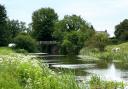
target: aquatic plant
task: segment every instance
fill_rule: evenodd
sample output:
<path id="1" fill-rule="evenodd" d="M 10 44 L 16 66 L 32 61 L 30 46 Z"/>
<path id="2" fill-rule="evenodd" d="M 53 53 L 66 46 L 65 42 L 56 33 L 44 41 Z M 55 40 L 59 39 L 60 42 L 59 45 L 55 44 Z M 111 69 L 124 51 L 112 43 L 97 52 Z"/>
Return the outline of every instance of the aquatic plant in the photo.
<path id="1" fill-rule="evenodd" d="M 95 75 L 93 77 L 92 75 L 90 82 L 89 80 L 90 88 L 91 89 L 124 89 L 124 83 L 122 82 L 109 81 L 105 81 L 100 78 L 99 76 Z"/>

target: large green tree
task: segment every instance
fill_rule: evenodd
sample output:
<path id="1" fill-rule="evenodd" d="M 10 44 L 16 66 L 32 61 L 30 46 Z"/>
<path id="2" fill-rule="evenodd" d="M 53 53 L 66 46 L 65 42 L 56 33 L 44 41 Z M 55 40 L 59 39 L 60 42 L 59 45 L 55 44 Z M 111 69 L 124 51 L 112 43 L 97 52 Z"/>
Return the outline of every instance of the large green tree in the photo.
<path id="1" fill-rule="evenodd" d="M 4 6 L 2 5 L 0 5 L 0 46 L 4 46 L 8 44 L 8 39 L 9 35 L 8 37 L 9 33 L 8 35 L 7 23 L 6 19 L 7 19 L 6 11 Z"/>
<path id="2" fill-rule="evenodd" d="M 115 30 L 116 28 L 115 32 L 115 35 L 118 40 L 120 40 L 124 41 L 128 40 L 128 19 L 124 19 L 126 20 L 123 20 L 120 24 L 116 25 Z"/>
<path id="3" fill-rule="evenodd" d="M 56 21 L 57 19 L 58 21 L 58 17 L 54 10 L 55 9 L 49 8 L 42 8 L 38 10 L 33 13 L 32 18 L 32 22 L 33 34 L 36 38 L 37 40 L 41 41 L 44 40 L 42 41 L 48 40 L 46 41 L 53 40 L 52 34 L 54 30 L 54 24 Z"/>
<path id="4" fill-rule="evenodd" d="M 62 40 L 64 38 L 65 34 L 69 33 L 73 31 L 81 32 L 81 35 L 85 35 L 82 37 L 85 37 L 87 40 L 88 38 L 89 37 L 95 32 L 93 28 L 93 26 L 88 23 L 82 18 L 81 17 L 76 15 L 72 15 L 72 16 L 67 15 L 63 17 L 65 18 L 64 19 L 57 22 L 56 22 L 54 34 L 53 34 L 56 39 L 58 40 Z"/>
<path id="5" fill-rule="evenodd" d="M 65 18 L 57 22 L 56 23 L 55 27 L 56 27 L 53 35 L 54 35 L 55 38 L 58 42 L 60 46 L 60 51 L 64 54 L 78 54 L 80 50 L 84 45 L 85 41 L 91 37 L 94 32 L 95 32 L 92 25 L 88 24 L 84 19 L 79 16 L 75 15 L 70 16 L 68 15 L 67 15 L 64 17 Z"/>

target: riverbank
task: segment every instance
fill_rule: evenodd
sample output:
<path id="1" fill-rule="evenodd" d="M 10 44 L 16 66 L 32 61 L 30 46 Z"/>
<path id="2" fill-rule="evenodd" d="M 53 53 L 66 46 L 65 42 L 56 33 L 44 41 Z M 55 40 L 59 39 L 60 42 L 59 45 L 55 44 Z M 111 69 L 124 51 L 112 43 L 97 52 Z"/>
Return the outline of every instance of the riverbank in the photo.
<path id="1" fill-rule="evenodd" d="M 95 48 L 83 48 L 80 53 L 81 54 L 81 58 L 84 60 L 88 59 L 87 56 L 92 58 L 90 59 L 93 60 L 103 60 L 110 61 L 114 61 L 118 62 L 116 61 L 121 62 L 128 62 L 128 42 L 125 42 L 127 43 L 123 43 L 118 45 L 111 45 L 107 46 L 104 52 L 101 52 L 99 51 Z M 115 52 L 115 49 L 119 49 L 117 50 Z"/>
<path id="2" fill-rule="evenodd" d="M 12 49 L 8 48 L 0 48 L 0 88 L 3 89 L 80 89 L 80 88 L 76 82 L 74 77 L 73 74 L 60 74 L 53 72 L 55 71 L 50 70 L 46 64 L 42 64 L 36 59 L 32 57 L 34 56 L 26 56 L 23 54 L 19 54 L 14 52 Z"/>
<path id="3" fill-rule="evenodd" d="M 88 79 L 87 81 L 89 81 L 89 84 L 86 84 L 86 81 L 82 81 L 81 80 L 80 85 L 75 79 L 75 77 L 73 73 L 59 73 L 55 72 L 50 69 L 49 69 L 47 65 L 39 62 L 36 58 L 33 58 L 33 56 L 26 56 L 23 54 L 19 54 L 12 50 L 13 49 L 7 48 L 0 48 L 0 84 L 0 88 L 3 89 L 86 89 L 87 88 L 91 89 L 95 89 L 95 87 L 102 89 L 104 89 L 103 87 L 107 88 L 108 89 L 113 89 L 113 87 L 121 87 L 122 88 L 124 84 L 122 83 L 118 83 L 110 81 L 103 81 L 98 77 L 92 77 L 90 81 Z M 89 85 L 88 86 L 88 87 L 85 86 Z M 107 86 L 108 85 L 110 86 Z"/>

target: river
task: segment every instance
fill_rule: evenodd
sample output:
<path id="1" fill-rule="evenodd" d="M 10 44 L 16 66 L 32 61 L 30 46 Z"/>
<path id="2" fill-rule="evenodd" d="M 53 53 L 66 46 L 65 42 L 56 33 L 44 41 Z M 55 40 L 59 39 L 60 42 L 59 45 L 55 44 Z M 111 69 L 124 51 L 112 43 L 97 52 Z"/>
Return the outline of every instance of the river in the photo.
<path id="1" fill-rule="evenodd" d="M 54 56 L 50 55 L 52 56 L 46 56 L 42 57 L 44 63 L 47 63 L 51 69 L 55 71 L 60 73 L 67 72 L 71 71 L 72 72 L 76 75 L 77 80 L 89 80 L 92 75 L 97 75 L 99 76 L 104 80 L 121 81 L 127 82 L 128 84 L 128 63 L 114 62 L 107 62 L 103 60 L 101 61 L 93 61 L 89 60 L 87 61 L 83 61 L 81 58 L 77 57 L 73 57 L 69 56 L 71 57 L 63 56 Z"/>

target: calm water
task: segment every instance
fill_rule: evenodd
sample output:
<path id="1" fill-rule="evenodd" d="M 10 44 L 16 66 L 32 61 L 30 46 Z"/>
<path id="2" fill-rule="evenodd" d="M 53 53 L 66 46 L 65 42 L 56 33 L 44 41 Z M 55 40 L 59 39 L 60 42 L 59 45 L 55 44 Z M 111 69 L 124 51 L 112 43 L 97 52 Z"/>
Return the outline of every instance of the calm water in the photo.
<path id="1" fill-rule="evenodd" d="M 67 71 L 73 71 L 71 72 L 75 73 L 77 79 L 80 80 L 84 80 L 91 79 L 89 78 L 93 75 L 97 75 L 101 77 L 102 79 L 106 80 L 121 81 L 128 82 L 128 65 L 127 63 L 123 63 L 117 62 L 116 63 L 112 62 L 106 62 L 102 60 L 103 61 L 82 61 L 81 58 L 77 57 L 67 57 L 65 56 L 61 57 L 53 56 L 55 57 L 51 56 L 49 56 L 42 58 L 44 59 L 43 61 L 44 63 L 48 63 L 50 68 L 55 71 L 58 72 L 64 73 L 62 72 Z"/>

